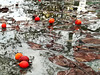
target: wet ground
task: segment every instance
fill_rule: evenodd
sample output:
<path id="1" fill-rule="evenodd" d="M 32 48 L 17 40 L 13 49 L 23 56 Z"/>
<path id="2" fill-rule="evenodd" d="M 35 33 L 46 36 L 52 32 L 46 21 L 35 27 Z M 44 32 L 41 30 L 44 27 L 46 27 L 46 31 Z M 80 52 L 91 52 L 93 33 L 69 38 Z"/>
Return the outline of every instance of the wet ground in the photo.
<path id="1" fill-rule="evenodd" d="M 98 11 L 95 11 L 100 8 L 98 8 L 87 6 L 87 12 L 82 12 L 79 14 L 76 13 L 76 8 L 74 11 L 72 7 L 73 6 L 73 2 L 68 3 L 63 0 L 61 1 L 46 1 L 30 0 L 4 0 L 0 0 L 0 24 L 1 24 L 6 21 L 7 26 L 6 30 L 0 28 L 0 66 L 0 75 L 56 75 L 60 71 L 64 71 L 69 69 L 72 67 L 63 67 L 60 65 L 54 62 L 52 63 L 49 59 L 49 57 L 62 55 L 72 61 L 85 63 L 85 64 L 89 66 L 96 72 L 100 71 L 100 25 L 100 21 Z M 23 69 L 18 66 L 18 62 L 16 61 L 14 56 L 17 52 L 21 52 L 22 54 L 28 56 L 30 59 L 31 65 L 28 69 Z M 76 17 L 82 20 L 82 22 L 81 29 L 75 29 L 75 24 L 74 24 Z M 48 21 L 51 17 L 55 18 L 55 24 L 54 22 L 53 30 L 49 30 L 48 28 L 49 24 Z M 32 18 L 33 15 L 37 15 L 41 18 L 39 22 L 35 22 Z M 83 52 L 79 53 L 80 50 L 83 50 Z M 69 11 L 67 8 L 69 5 Z M 87 52 L 91 52 L 92 53 L 87 53 Z M 86 57 L 83 56 L 85 55 Z"/>

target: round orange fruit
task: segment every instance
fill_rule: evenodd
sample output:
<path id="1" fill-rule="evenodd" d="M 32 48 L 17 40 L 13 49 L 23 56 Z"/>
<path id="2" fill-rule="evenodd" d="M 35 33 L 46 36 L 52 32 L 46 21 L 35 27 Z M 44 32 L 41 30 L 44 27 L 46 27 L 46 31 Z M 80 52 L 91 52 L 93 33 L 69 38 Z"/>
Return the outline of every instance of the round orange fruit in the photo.
<path id="1" fill-rule="evenodd" d="M 55 19 L 53 18 L 52 17 L 49 21 L 49 23 L 54 23 Z"/>
<path id="2" fill-rule="evenodd" d="M 16 61 L 17 60 L 22 56 L 23 56 L 22 53 L 17 53 L 15 56 Z"/>
<path id="3" fill-rule="evenodd" d="M 76 25 L 81 25 L 82 21 L 81 23 L 81 20 L 77 19 L 75 22 Z"/>

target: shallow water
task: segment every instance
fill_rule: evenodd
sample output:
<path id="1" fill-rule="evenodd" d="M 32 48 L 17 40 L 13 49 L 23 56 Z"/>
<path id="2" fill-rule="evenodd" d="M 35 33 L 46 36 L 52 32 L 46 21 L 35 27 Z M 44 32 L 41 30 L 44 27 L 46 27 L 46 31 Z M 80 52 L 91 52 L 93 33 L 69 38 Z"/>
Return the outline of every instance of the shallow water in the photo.
<path id="1" fill-rule="evenodd" d="M 73 58 L 73 51 L 72 46 L 76 45 L 76 43 L 75 41 L 77 40 L 85 37 L 85 35 L 80 35 L 80 33 L 78 32 L 74 34 L 71 34 L 72 31 L 60 30 L 54 30 L 50 33 L 48 29 L 44 26 L 42 25 L 43 23 L 44 21 L 46 24 L 44 25 L 48 25 L 47 19 L 48 21 L 49 17 L 52 17 L 52 15 L 48 17 L 45 17 L 42 12 L 38 12 L 41 11 L 43 11 L 42 9 L 40 10 L 40 8 L 39 3 L 40 5 L 43 4 L 38 2 L 34 2 L 34 0 L 29 1 L 19 0 L 0 0 L 0 5 L 1 3 L 2 7 L 9 6 L 10 11 L 12 11 L 12 13 L 10 12 L 4 13 L 0 13 L 0 17 L 4 17 L 3 16 L 5 17 L 3 18 L 12 17 L 17 21 L 23 21 L 20 23 L 16 23 L 16 25 L 19 25 L 21 31 L 11 30 L 11 28 L 7 28 L 7 30 L 3 32 L 0 32 L 0 55 L 1 53 L 0 62 L 1 67 L 0 74 L 1 75 L 57 75 L 58 70 L 59 71 L 69 69 L 57 65 L 49 61 L 48 57 L 49 57 L 54 54 L 59 55 L 63 55 L 68 58 L 75 61 Z M 17 66 L 18 63 L 17 62 L 14 57 L 17 52 L 21 52 L 22 54 L 27 56 L 31 59 L 30 62 L 32 62 L 32 66 L 27 69 L 22 69 Z M 53 40 L 57 43 L 63 45 L 64 47 L 63 51 L 59 52 L 60 51 L 54 51 L 46 48 L 46 44 L 49 44 L 51 40 Z M 44 50 L 34 50 L 26 43 L 30 41 L 41 45 L 42 45 L 42 48 L 46 49 Z M 96 60 L 96 61 L 85 63 L 91 66 L 94 70 L 99 71 L 100 64 L 99 63 L 100 60 Z M 43 22 L 41 21 L 36 23 L 37 22 L 32 21 L 31 16 L 34 14 L 38 14 L 43 20 Z M 89 24 L 91 25 L 87 27 L 94 30 L 96 30 L 99 26 L 100 28 L 100 22 L 98 22 L 96 24 Z M 10 27 L 15 24 L 12 24 L 11 21 L 7 21 L 7 27 Z M 62 24 L 65 22 L 57 22 L 57 23 L 54 24 Z M 17 2 L 19 5 L 17 8 L 15 5 Z M 57 11 L 58 13 L 59 16 L 61 16 L 59 14 L 63 13 Z M 66 17 L 65 18 L 63 14 L 63 18 L 60 20 L 62 21 L 62 19 L 64 20 Z M 61 37 L 59 38 L 54 38 L 56 36 Z M 57 16 L 56 20 L 59 20 L 59 17 L 58 18 Z M 54 37 L 50 37 L 49 35 L 54 36 Z M 95 37 L 99 38 L 99 35 Z M 29 25 L 24 25 L 27 24 L 27 21 Z M 53 15 L 54 17 L 58 15 L 54 15 Z M 62 3 L 60 4 L 63 4 L 63 0 Z M 55 35 L 51 34 L 54 33 Z M 43 15 L 44 17 L 41 16 Z M 94 26 L 94 25 L 95 25 L 95 29 Z M 96 21 L 98 21 L 97 19 Z M 2 24 L 1 22 L 0 24 Z"/>

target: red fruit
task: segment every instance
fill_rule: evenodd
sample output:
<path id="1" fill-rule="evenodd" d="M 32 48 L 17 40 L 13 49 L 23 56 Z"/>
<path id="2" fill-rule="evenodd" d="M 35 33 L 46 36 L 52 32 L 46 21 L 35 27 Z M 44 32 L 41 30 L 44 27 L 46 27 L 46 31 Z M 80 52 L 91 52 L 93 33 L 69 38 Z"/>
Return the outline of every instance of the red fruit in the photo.
<path id="1" fill-rule="evenodd" d="M 33 20 L 38 21 L 41 19 L 39 17 L 34 17 L 36 18 Z"/>
<path id="2" fill-rule="evenodd" d="M 19 64 L 19 65 L 21 68 L 25 68 L 29 67 L 29 63 L 26 61 L 21 61 Z"/>
<path id="3" fill-rule="evenodd" d="M 21 56 L 19 59 L 19 61 L 28 61 L 29 63 L 29 58 L 26 56 Z"/>
<path id="4" fill-rule="evenodd" d="M 80 25 L 81 24 L 81 20 L 76 20 L 75 23 L 76 25 Z"/>
<path id="5" fill-rule="evenodd" d="M 54 23 L 55 19 L 53 18 L 52 17 L 49 21 L 49 23 Z"/>
<path id="6" fill-rule="evenodd" d="M 42 0 L 37 0 L 40 1 Z"/>
<path id="7" fill-rule="evenodd" d="M 6 28 L 6 23 L 3 23 L 1 27 L 4 28 Z"/>

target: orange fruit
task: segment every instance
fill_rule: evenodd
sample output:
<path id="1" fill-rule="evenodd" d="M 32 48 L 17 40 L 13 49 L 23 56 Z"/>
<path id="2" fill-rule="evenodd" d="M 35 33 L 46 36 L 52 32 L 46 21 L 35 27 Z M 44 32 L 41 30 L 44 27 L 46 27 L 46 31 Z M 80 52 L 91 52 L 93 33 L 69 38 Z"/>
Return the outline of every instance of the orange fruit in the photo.
<path id="1" fill-rule="evenodd" d="M 22 56 L 23 56 L 22 53 L 17 53 L 15 56 L 16 61 L 17 60 Z"/>
<path id="2" fill-rule="evenodd" d="M 81 20 L 77 19 L 75 22 L 76 25 L 80 25 L 81 24 Z"/>
<path id="3" fill-rule="evenodd" d="M 52 17 L 49 21 L 49 23 L 54 23 L 55 19 L 53 18 Z"/>

